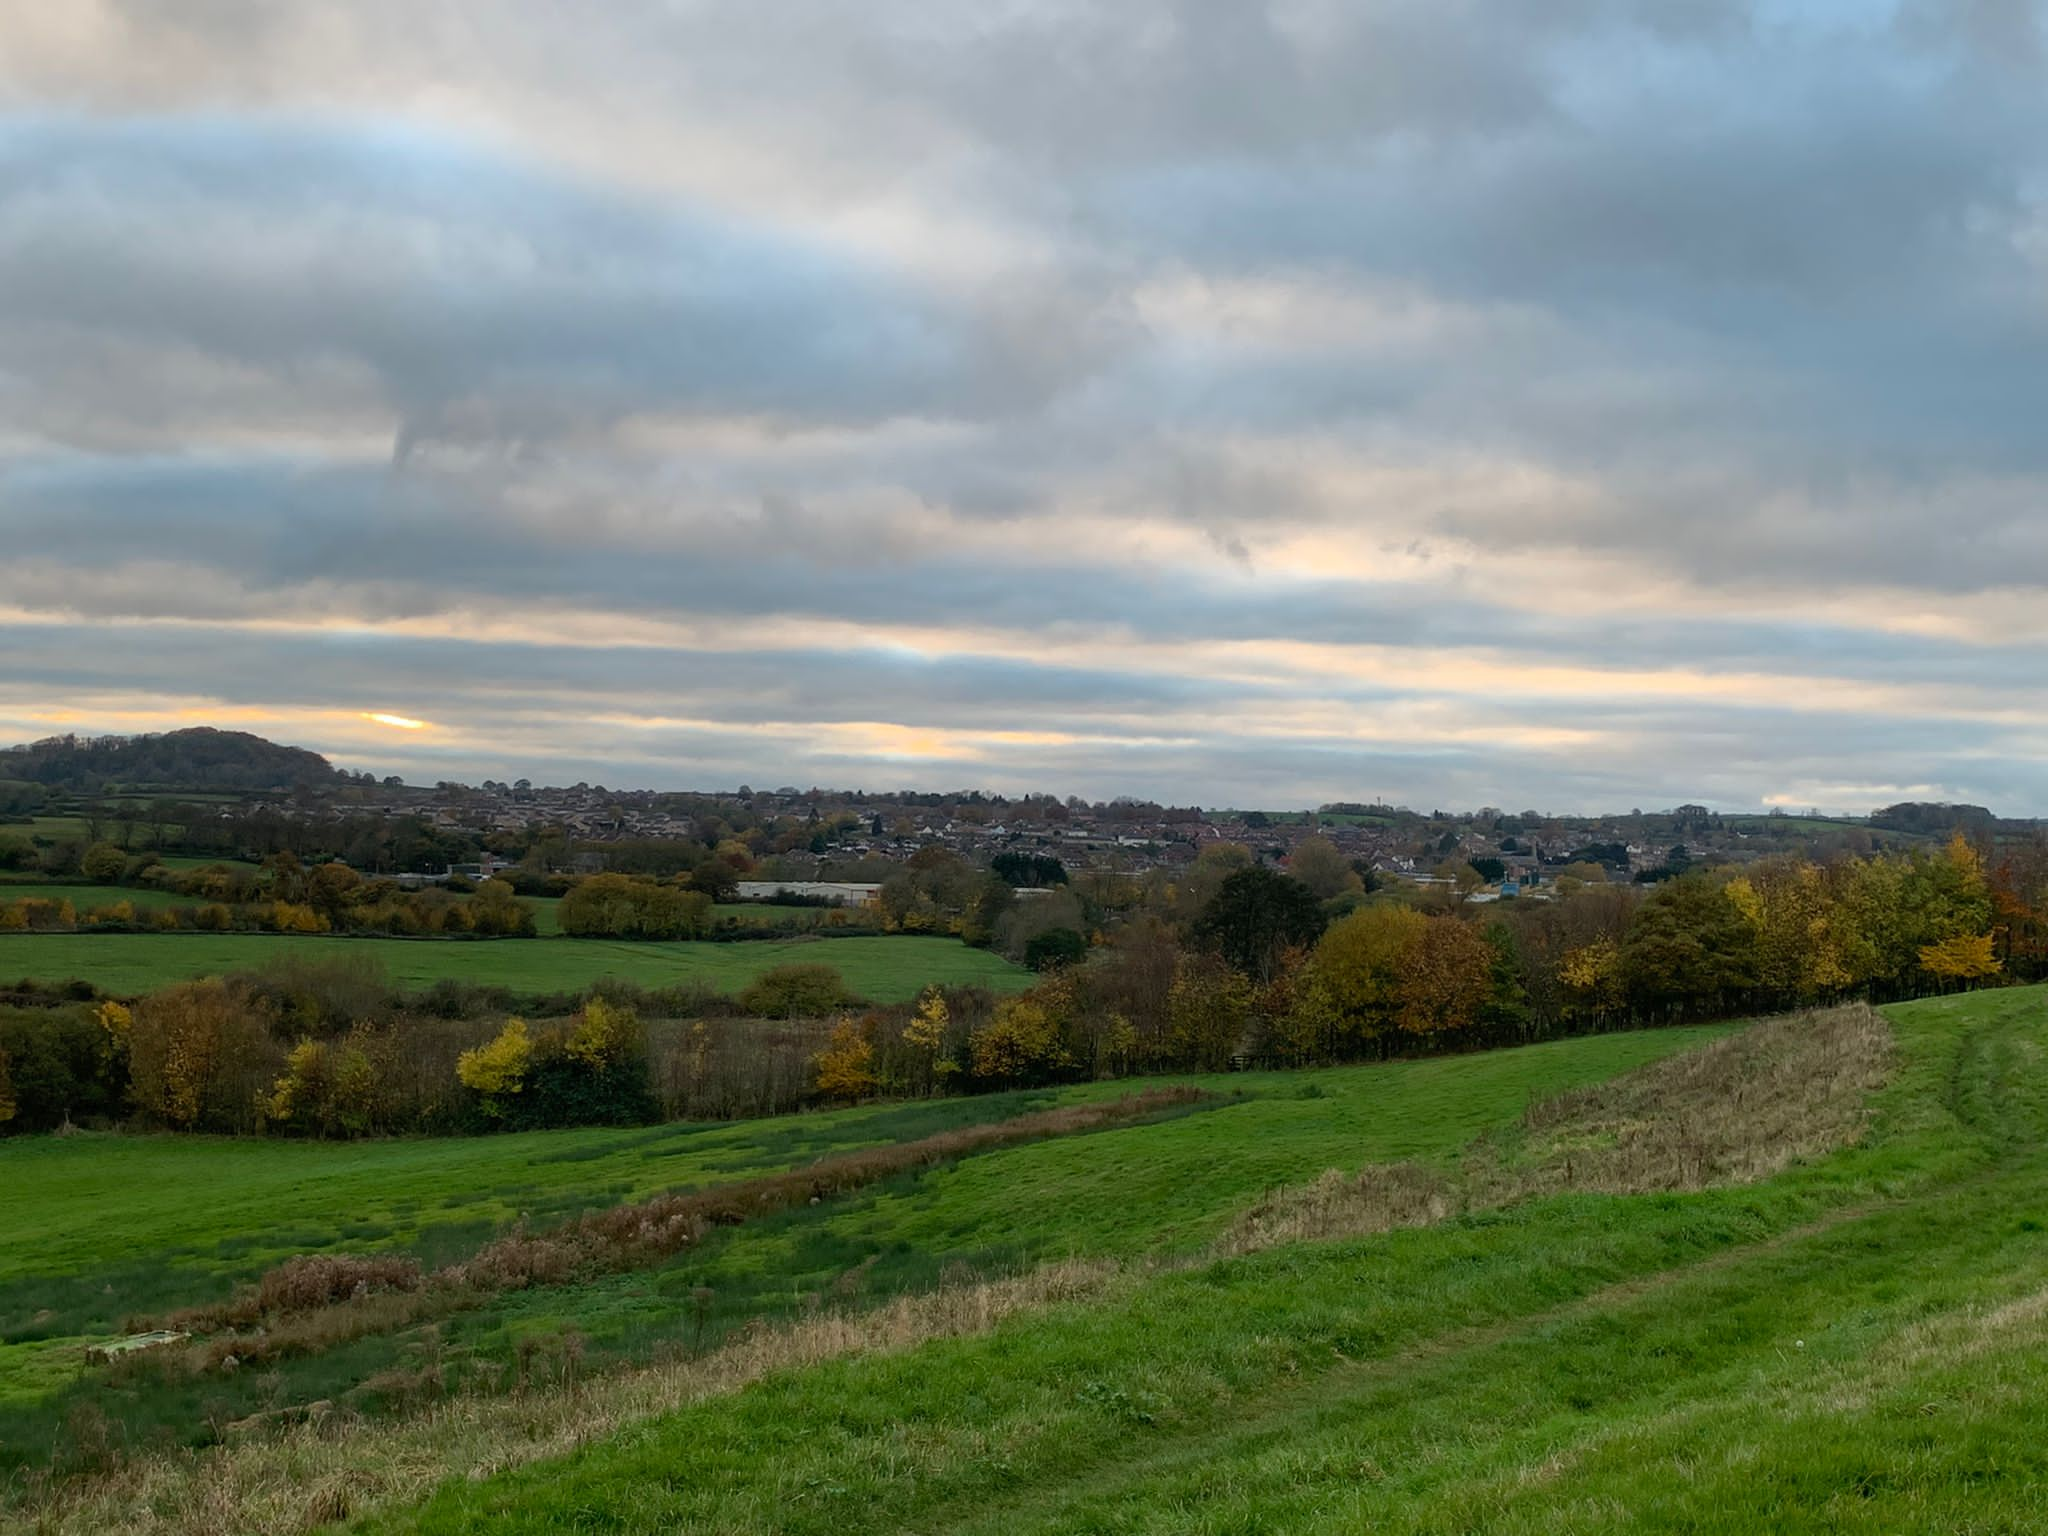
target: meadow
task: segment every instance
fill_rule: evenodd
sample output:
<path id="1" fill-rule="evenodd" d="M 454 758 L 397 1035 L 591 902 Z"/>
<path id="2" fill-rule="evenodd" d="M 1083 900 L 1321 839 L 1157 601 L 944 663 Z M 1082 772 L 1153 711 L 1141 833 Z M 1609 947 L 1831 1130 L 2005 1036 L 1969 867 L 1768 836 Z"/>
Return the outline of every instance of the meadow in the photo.
<path id="1" fill-rule="evenodd" d="M 521 996 L 578 991 L 609 977 L 651 988 L 695 983 L 730 994 L 776 965 L 818 962 L 836 967 L 855 994 L 874 1002 L 904 1002 L 929 985 L 979 985 L 999 991 L 1022 990 L 1033 975 L 996 955 L 946 938 L 918 936 L 858 936 L 845 939 L 646 942 L 557 939 L 454 940 L 335 937 L 299 938 L 237 933 L 0 933 L 0 978 L 55 982 L 78 978 L 114 995 L 136 995 L 183 979 L 257 970 L 284 954 L 331 955 L 344 945 L 348 954 L 372 957 L 396 986 L 417 991 L 442 980 L 505 988 Z"/>
<path id="2" fill-rule="evenodd" d="M 825 915 L 818 909 L 767 903 L 717 903 L 712 910 L 713 920 L 766 929 L 807 927 L 815 924 Z M 522 897 L 534 909 L 536 934 L 543 937 L 559 936 L 562 932 L 559 919 L 560 897 Z"/>
<path id="3" fill-rule="evenodd" d="M 125 900 L 138 912 L 202 905 L 198 900 L 166 891 L 36 879 L 26 880 L 16 878 L 0 880 L 0 902 L 29 898 L 54 901 L 70 901 L 79 915 L 97 909 L 110 908 Z"/>
<path id="4" fill-rule="evenodd" d="M 111 1442 L 161 1449 L 39 1496 L 46 1528 L 225 1530 L 355 1520 L 358 1530 L 1197 1531 L 2037 1530 L 2048 1516 L 2048 1463 L 2033 1408 L 2048 1385 L 2048 994 L 2013 988 L 1892 1007 L 1881 1086 L 1832 1152 L 1810 1144 L 1757 1164 L 1761 1179 L 1602 1184 L 1597 1168 L 1644 1114 L 1669 1118 L 1679 1150 L 1775 1127 L 1770 1103 L 1739 1083 L 1716 1111 L 1711 1076 L 1752 1035 L 1725 1027 L 1602 1035 L 1482 1054 L 1314 1071 L 1187 1079 L 1208 1097 L 1149 1120 L 1005 1147 L 718 1231 L 656 1267 L 490 1295 L 430 1322 L 229 1375 L 80 1374 L 79 1346 L 127 1314 L 219 1298 L 288 1251 L 407 1252 L 438 1262 L 474 1249 L 523 1213 L 535 1227 L 662 1189 L 716 1187 L 819 1158 L 1122 1091 L 1120 1084 L 869 1108 L 740 1124 L 354 1146 L 102 1136 L 0 1144 L 0 1180 L 26 1195 L 0 1215 L 0 1447 L 66 1444 L 66 1426 L 112 1421 Z M 1534 1167 L 1540 1150 L 1550 1182 L 1385 1222 L 1241 1239 L 1247 1210 L 1280 1208 L 1322 1173 Z M 315 1396 L 335 1417 L 293 1427 Z"/>

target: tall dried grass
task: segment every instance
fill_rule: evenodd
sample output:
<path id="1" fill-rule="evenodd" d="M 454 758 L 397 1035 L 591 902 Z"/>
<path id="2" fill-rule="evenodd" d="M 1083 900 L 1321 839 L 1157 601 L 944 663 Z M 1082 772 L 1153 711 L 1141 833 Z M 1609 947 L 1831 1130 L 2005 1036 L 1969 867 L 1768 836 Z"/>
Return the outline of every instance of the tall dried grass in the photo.
<path id="1" fill-rule="evenodd" d="M 1516 1136 L 1480 1140 L 1448 1171 L 1408 1163 L 1370 1166 L 1353 1175 L 1332 1169 L 1307 1185 L 1275 1191 L 1238 1218 L 1217 1245 L 1222 1252 L 1243 1253 L 1291 1242 L 1371 1234 L 1441 1221 L 1456 1211 L 1498 1208 L 1525 1199 L 1572 1190 L 1608 1193 L 1679 1191 L 1757 1180 L 1852 1140 L 1863 1126 L 1868 1096 L 1882 1083 L 1892 1044 L 1890 1031 L 1874 1008 L 1859 1004 L 1774 1019 L 1600 1084 L 1566 1091 L 1530 1106 Z"/>
<path id="2" fill-rule="evenodd" d="M 752 1383 L 773 1372 L 806 1367 L 857 1353 L 902 1352 L 934 1340 L 985 1333 L 1015 1315 L 1107 1294 L 1126 1270 L 1115 1263 L 1067 1261 L 1011 1277 L 958 1282 L 863 1311 L 826 1310 L 779 1327 L 750 1329 L 713 1353 L 580 1380 L 574 1390 L 452 1395 L 404 1417 L 361 1418 L 340 1409 L 249 1425 L 244 1436 L 207 1450 L 159 1454 L 43 1490 L 32 1527 L 46 1536 L 83 1536 L 110 1531 L 216 1536 L 311 1530 L 381 1506 L 418 1500 L 449 1475 L 485 1476 L 530 1461 L 556 1456 L 631 1424 Z"/>

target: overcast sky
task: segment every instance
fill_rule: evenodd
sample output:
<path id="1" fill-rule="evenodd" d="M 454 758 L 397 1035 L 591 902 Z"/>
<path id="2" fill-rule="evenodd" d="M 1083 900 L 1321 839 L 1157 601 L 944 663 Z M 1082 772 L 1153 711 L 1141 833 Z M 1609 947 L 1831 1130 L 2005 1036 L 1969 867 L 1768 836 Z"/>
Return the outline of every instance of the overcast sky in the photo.
<path id="1" fill-rule="evenodd" d="M 1276 807 L 1381 796 L 1425 807 L 1826 806 L 1938 797 L 2048 814 L 2048 7 L 2025 0 L 1288 0 L 654 2 L 525 0 L 0 0 L 0 738 L 211 723 L 249 728 L 381 773 L 685 786 L 991 787 Z"/>

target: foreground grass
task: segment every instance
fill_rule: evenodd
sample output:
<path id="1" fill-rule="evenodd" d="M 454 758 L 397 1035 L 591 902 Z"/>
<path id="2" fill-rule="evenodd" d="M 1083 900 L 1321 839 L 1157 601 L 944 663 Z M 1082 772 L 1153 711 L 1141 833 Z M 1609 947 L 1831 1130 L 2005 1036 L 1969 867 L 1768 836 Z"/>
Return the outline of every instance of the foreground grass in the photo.
<path id="1" fill-rule="evenodd" d="M 53 982 L 81 978 L 114 995 L 136 995 L 179 980 L 258 969 L 285 954 L 334 955 L 339 947 L 374 958 L 396 985 L 417 990 L 443 980 L 502 987 L 524 996 L 580 990 L 601 979 L 616 978 L 651 988 L 693 984 L 734 993 L 768 969 L 785 964 L 819 962 L 835 966 L 855 993 L 874 1002 L 904 1002 L 929 985 L 978 985 L 1001 991 L 1023 990 L 1035 978 L 996 954 L 949 939 L 919 936 L 866 936 L 828 940 L 643 943 L 570 939 L 465 940 L 330 937 L 303 939 L 256 934 L 110 934 L 0 933 L 0 978 Z"/>
<path id="2" fill-rule="evenodd" d="M 1566 1195 L 1368 1239 L 1303 1244 L 1156 1274 L 1132 1270 L 1079 1298 L 997 1321 L 986 1334 L 807 1366 L 616 1428 L 571 1453 L 478 1482 L 454 1478 L 420 1508 L 387 1510 L 361 1527 L 386 1532 L 558 1530 L 1208 1532 L 1299 1531 L 2036 1531 L 2048 1522 L 2048 1451 L 2036 1409 L 2048 1381 L 2048 1030 L 2038 989 L 1896 1008 L 1901 1060 L 1865 1143 L 1756 1185 L 1680 1195 Z"/>
<path id="3" fill-rule="evenodd" d="M 1127 1258 L 1198 1251 L 1266 1188 L 1380 1160 L 1448 1157 L 1479 1131 L 1513 1121 L 1531 1097 L 1608 1077 L 1721 1033 L 1706 1029 L 1611 1035 L 1472 1056 L 1303 1073 L 1237 1074 L 1188 1079 L 1219 1097 L 1197 1114 L 984 1153 L 824 1204 L 719 1233 L 659 1272 L 515 1293 L 471 1314 L 257 1375 L 102 1390 L 97 1376 L 78 1376 L 80 1345 L 118 1331 L 124 1317 L 221 1300 L 260 1270 L 295 1252 L 406 1252 L 434 1265 L 467 1256 L 523 1213 L 541 1226 L 583 1209 L 800 1167 L 823 1156 L 1122 1093 L 1114 1083 L 718 1125 L 346 1145 L 169 1137 L 84 1137 L 0 1143 L 0 1182 L 23 1195 L 0 1210 L 0 1453 L 31 1464 L 82 1406 L 111 1418 L 126 1445 L 210 1439 L 209 1426 L 262 1408 L 334 1397 L 429 1350 L 454 1374 L 488 1372 L 575 1332 L 586 1366 L 647 1360 L 681 1342 L 696 1348 L 756 1319 L 795 1317 L 820 1304 L 930 1290 L 963 1266 L 985 1273 L 1066 1258 Z"/>

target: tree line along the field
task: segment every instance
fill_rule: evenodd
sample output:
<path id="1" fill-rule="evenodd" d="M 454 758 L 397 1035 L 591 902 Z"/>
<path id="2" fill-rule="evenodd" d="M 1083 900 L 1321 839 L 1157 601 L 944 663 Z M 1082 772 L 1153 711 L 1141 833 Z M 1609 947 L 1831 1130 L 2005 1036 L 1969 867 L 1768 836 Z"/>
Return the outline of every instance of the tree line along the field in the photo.
<path id="1" fill-rule="evenodd" d="M 13 1119 L 24 1127 L 83 1114 L 195 1129 L 346 1133 L 769 1111 L 811 1101 L 989 1089 L 1165 1071 L 1318 1064 L 1409 1052 L 1517 1043 L 1588 1030 L 1728 1017 L 1863 996 L 1884 1000 L 2043 972 L 2048 946 L 2048 858 L 2035 846 L 2007 853 L 1988 874 L 1978 850 L 1959 837 L 1945 848 L 1818 864 L 1787 858 L 1639 886 L 1584 885 L 1548 901 L 1471 906 L 1397 891 L 1320 900 L 1306 882 L 1254 864 L 1227 870 L 1183 923 L 1143 906 L 1108 914 L 1030 991 L 1008 998 L 928 991 L 913 1006 L 861 1009 L 829 965 L 788 966 L 765 974 L 735 1001 L 599 991 L 597 1002 L 632 1009 L 634 1024 L 600 1062 L 573 1048 L 594 1000 L 568 999 L 528 1019 L 456 987 L 441 1000 L 396 998 L 375 976 L 292 966 L 269 978 L 183 984 L 141 999 L 123 1016 L 63 1006 L 13 1009 L 0 1036 Z M 179 1062 L 175 1091 L 135 1063 Z M 295 1073 L 340 1095 L 286 1087 Z"/>

